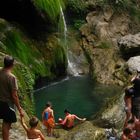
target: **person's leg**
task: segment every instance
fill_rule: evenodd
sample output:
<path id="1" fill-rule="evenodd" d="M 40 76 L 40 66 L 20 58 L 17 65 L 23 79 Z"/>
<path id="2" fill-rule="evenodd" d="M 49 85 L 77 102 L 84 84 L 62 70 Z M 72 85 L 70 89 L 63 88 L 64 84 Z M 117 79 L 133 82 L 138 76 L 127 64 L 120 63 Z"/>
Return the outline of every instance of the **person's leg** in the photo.
<path id="1" fill-rule="evenodd" d="M 47 135 L 50 136 L 51 136 L 51 127 L 48 126 L 47 129 Z"/>
<path id="2" fill-rule="evenodd" d="M 50 128 L 50 135 L 53 136 L 54 136 L 54 129 L 52 128 Z"/>
<path id="3" fill-rule="evenodd" d="M 2 134 L 3 140 L 9 140 L 9 131 L 11 127 L 11 123 L 6 123 L 8 122 L 3 121 L 2 128 Z"/>

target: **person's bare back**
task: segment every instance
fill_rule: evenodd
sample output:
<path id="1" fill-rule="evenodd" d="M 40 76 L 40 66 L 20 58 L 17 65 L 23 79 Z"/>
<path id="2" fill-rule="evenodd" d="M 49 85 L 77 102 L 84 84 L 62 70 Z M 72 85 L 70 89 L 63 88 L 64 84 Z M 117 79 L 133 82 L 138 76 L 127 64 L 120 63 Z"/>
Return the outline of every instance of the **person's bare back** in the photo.
<path id="1" fill-rule="evenodd" d="M 27 133 L 27 137 L 30 139 L 38 139 L 42 140 L 40 136 L 41 135 L 41 131 L 37 129 L 33 128 L 31 128 L 26 131 Z"/>
<path id="2" fill-rule="evenodd" d="M 21 123 L 27 134 L 27 139 L 26 140 L 34 139 L 35 140 L 45 140 L 45 138 L 41 132 L 41 131 L 36 128 L 38 123 L 38 119 L 36 117 L 32 117 L 29 122 L 29 124 L 31 127 L 32 128 L 28 128 L 23 119 L 23 116 L 21 119 Z"/>

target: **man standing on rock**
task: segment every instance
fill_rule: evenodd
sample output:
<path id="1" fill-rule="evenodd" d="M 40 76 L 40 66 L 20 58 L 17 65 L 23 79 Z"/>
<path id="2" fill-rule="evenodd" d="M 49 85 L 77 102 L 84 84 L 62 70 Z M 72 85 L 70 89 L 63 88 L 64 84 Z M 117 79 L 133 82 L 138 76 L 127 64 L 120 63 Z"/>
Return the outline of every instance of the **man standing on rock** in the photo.
<path id="1" fill-rule="evenodd" d="M 19 99 L 17 93 L 18 88 L 17 83 L 16 77 L 11 73 L 11 71 L 14 65 L 14 58 L 10 56 L 5 56 L 4 59 L 4 67 L 0 69 L 0 119 L 3 119 L 2 130 L 2 134 L 3 140 L 9 140 L 9 131 L 11 127 L 11 124 L 17 121 L 15 110 L 15 106 L 16 106 L 19 112 L 20 116 L 23 116 L 23 111 L 21 107 L 20 106 Z"/>

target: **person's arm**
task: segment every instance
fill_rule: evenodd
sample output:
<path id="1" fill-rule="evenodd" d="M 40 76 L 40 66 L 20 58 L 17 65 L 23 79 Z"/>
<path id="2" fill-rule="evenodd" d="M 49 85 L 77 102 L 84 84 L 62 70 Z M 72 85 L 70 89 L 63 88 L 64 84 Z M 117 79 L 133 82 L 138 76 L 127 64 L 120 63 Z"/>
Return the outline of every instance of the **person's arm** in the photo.
<path id="1" fill-rule="evenodd" d="M 85 118 L 81 118 L 75 115 L 74 116 L 77 120 L 84 121 L 87 119 Z"/>
<path id="2" fill-rule="evenodd" d="M 121 139 L 122 140 L 127 140 L 127 138 L 123 135 L 125 134 L 122 134 Z"/>
<path id="3" fill-rule="evenodd" d="M 61 124 L 64 125 L 65 125 L 67 121 L 67 117 L 65 117 L 65 118 Z"/>
<path id="4" fill-rule="evenodd" d="M 45 140 L 45 138 L 41 131 L 39 131 L 39 135 L 41 139 L 41 140 Z"/>
<path id="5" fill-rule="evenodd" d="M 27 125 L 26 125 L 23 117 L 21 117 L 21 124 L 25 130 L 27 132 L 28 132 L 28 128 Z"/>
<path id="6" fill-rule="evenodd" d="M 17 93 L 17 90 L 13 90 L 12 95 L 12 96 L 14 103 L 16 106 L 20 114 L 20 116 L 23 116 L 23 111 L 20 105 L 19 100 Z"/>
<path id="7" fill-rule="evenodd" d="M 9 85 L 11 89 L 11 95 L 13 99 L 13 101 L 17 108 L 19 112 L 21 117 L 23 116 L 23 111 L 20 105 L 18 96 L 17 92 L 18 90 L 18 86 L 16 77 L 12 75 L 12 77 L 10 77 L 10 78 L 9 82 L 10 80 Z"/>
<path id="8" fill-rule="evenodd" d="M 54 113 L 52 109 L 51 108 L 51 113 L 54 119 Z"/>
<path id="9" fill-rule="evenodd" d="M 139 73 L 137 71 L 137 74 L 131 79 L 131 83 L 133 83 L 136 78 L 138 77 Z"/>

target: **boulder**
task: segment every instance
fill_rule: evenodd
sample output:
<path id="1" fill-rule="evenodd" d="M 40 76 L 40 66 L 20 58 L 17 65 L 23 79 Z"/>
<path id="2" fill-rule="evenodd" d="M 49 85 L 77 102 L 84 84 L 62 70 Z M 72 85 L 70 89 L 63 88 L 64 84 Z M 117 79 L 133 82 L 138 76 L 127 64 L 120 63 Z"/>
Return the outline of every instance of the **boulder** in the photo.
<path id="1" fill-rule="evenodd" d="M 69 132 L 64 138 L 64 140 L 106 140 L 105 129 L 94 126 L 91 122 L 87 121 L 85 123 L 81 123 L 83 124 L 77 126 L 70 131 Z"/>
<path id="2" fill-rule="evenodd" d="M 126 62 L 129 72 L 133 73 L 137 71 L 138 70 L 140 70 L 140 56 L 134 56 L 136 57 L 131 57 L 127 62 L 127 64 Z"/>
<path id="3" fill-rule="evenodd" d="M 127 58 L 138 55 L 140 55 L 140 33 L 138 33 L 134 35 L 130 34 L 120 38 L 118 41 L 118 46 L 120 49 L 124 57 Z"/>
<path id="4" fill-rule="evenodd" d="M 122 94 L 118 94 L 118 95 L 109 99 L 108 100 L 100 112 L 97 113 L 95 117 L 94 115 L 94 124 L 98 125 L 99 127 L 106 128 L 115 128 L 119 130 L 122 129 L 125 118 L 125 114 L 124 105 L 125 107 L 124 101 L 124 97 L 123 99 L 124 95 Z"/>

